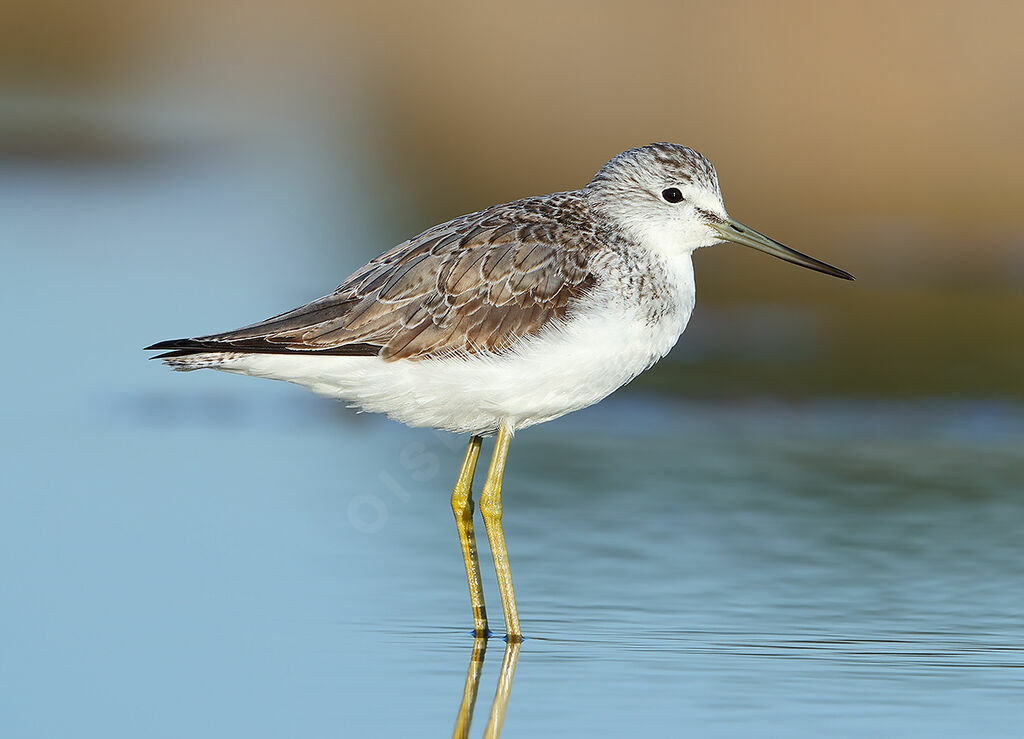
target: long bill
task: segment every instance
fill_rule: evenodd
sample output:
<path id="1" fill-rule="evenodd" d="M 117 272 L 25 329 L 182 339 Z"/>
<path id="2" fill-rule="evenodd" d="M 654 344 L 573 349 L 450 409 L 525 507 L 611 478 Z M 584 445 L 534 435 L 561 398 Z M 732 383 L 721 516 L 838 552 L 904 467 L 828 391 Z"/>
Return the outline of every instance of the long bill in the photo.
<path id="1" fill-rule="evenodd" d="M 708 223 L 709 226 L 719 232 L 724 240 L 753 248 L 794 264 L 839 278 L 849 280 L 855 279 L 852 274 L 788 247 L 753 229 L 748 227 L 730 217 L 727 221 Z"/>

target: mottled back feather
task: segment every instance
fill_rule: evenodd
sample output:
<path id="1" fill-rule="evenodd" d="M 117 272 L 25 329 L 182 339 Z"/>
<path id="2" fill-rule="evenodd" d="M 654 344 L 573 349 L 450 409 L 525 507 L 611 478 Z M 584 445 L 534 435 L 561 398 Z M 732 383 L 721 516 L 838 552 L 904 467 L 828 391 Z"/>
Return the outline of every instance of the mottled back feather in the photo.
<path id="1" fill-rule="evenodd" d="M 579 193 L 559 193 L 496 206 L 438 225 L 384 253 L 350 276 L 333 294 L 259 323 L 229 332 L 205 336 L 161 348 L 189 350 L 316 352 L 339 354 L 375 354 L 389 360 L 430 358 L 468 353 L 504 353 L 523 338 L 537 334 L 551 322 L 565 319 L 574 302 L 595 285 L 596 278 L 590 264 L 601 246 Z"/>

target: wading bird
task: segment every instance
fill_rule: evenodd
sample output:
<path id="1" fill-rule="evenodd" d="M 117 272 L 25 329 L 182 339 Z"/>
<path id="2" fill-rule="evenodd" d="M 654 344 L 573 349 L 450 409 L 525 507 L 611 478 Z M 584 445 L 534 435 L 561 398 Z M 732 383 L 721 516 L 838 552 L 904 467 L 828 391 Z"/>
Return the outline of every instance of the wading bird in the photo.
<path id="1" fill-rule="evenodd" d="M 626 150 L 604 165 L 585 188 L 499 204 L 433 227 L 377 257 L 349 277 L 332 294 L 256 324 L 219 334 L 161 342 L 147 348 L 166 352 L 157 356 L 179 371 L 207 368 L 293 382 L 371 412 L 378 412 L 409 425 L 470 434 L 468 448 L 451 497 L 468 580 L 477 636 L 487 635 L 488 629 L 473 523 L 472 482 L 483 435 L 498 436 L 479 501 L 499 584 L 508 641 L 522 639 L 502 527 L 501 486 L 512 433 L 594 404 L 647 369 L 671 349 L 686 326 L 694 306 L 695 292 L 691 255 L 696 249 L 726 242 L 748 246 L 809 269 L 852 281 L 851 274 L 791 249 L 729 217 L 724 206 L 715 168 L 695 150 L 665 142 Z"/>

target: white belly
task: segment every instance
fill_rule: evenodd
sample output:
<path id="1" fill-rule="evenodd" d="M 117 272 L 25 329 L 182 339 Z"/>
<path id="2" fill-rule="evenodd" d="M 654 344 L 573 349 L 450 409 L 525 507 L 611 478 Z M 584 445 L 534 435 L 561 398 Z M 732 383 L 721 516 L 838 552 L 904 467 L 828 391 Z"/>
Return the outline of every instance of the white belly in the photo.
<path id="1" fill-rule="evenodd" d="M 636 297 L 602 289 L 575 312 L 572 321 L 550 327 L 516 345 L 515 350 L 499 355 L 470 355 L 445 359 L 386 361 L 377 357 L 303 356 L 272 354 L 232 355 L 211 366 L 226 371 L 294 382 L 326 396 L 343 399 L 361 410 L 382 413 L 407 425 L 433 427 L 455 432 L 482 434 L 493 432 L 502 422 L 520 430 L 596 403 L 638 375 L 670 350 L 690 318 L 694 295 L 691 269 L 684 269 L 667 309 L 657 318 Z"/>

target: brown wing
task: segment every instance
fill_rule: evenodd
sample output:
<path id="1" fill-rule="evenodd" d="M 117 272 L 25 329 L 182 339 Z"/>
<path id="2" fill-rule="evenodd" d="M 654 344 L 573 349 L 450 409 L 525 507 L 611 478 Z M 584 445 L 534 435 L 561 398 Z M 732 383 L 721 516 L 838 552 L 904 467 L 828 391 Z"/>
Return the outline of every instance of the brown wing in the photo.
<path id="1" fill-rule="evenodd" d="M 169 342 L 157 347 L 189 351 L 255 351 L 379 355 L 387 359 L 421 359 L 462 353 L 505 352 L 522 338 L 538 333 L 548 323 L 565 317 L 572 303 L 596 283 L 589 266 L 598 247 L 590 234 L 564 222 L 583 224 L 577 199 L 568 193 L 498 206 L 439 225 L 381 255 L 346 280 L 333 294 L 265 321 L 239 330 L 194 339 L 191 346 Z"/>

